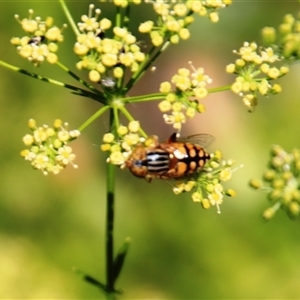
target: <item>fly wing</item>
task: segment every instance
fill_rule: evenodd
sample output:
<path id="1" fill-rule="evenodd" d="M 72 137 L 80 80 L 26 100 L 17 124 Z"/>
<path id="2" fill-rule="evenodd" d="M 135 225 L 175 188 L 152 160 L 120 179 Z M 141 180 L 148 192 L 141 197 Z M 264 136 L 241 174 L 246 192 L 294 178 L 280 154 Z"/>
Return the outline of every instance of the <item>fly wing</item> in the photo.
<path id="1" fill-rule="evenodd" d="M 201 146 L 205 148 L 209 146 L 215 139 L 212 135 L 208 134 L 204 134 L 203 133 L 199 134 L 196 134 L 188 136 L 182 137 L 177 138 L 177 141 L 186 143 L 190 143 L 195 144 Z"/>

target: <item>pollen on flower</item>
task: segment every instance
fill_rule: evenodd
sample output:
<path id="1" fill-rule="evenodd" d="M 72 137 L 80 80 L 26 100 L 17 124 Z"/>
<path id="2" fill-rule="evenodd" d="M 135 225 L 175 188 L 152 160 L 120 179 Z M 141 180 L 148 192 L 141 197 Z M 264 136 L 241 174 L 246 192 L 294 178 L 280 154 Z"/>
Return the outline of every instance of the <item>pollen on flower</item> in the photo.
<path id="1" fill-rule="evenodd" d="M 67 123 L 64 124 L 58 119 L 54 121 L 54 127 L 52 128 L 46 125 L 39 127 L 38 128 L 34 119 L 30 119 L 27 126 L 32 130 L 32 134 L 27 134 L 22 138 L 25 145 L 31 148 L 21 151 L 21 155 L 25 160 L 30 161 L 33 168 L 40 170 L 46 175 L 49 173 L 57 174 L 69 164 L 71 164 L 75 169 L 78 166 L 73 163 L 75 156 L 71 147 L 66 145 L 71 141 L 78 137 L 80 133 L 78 130 L 74 131 L 67 131 Z"/>

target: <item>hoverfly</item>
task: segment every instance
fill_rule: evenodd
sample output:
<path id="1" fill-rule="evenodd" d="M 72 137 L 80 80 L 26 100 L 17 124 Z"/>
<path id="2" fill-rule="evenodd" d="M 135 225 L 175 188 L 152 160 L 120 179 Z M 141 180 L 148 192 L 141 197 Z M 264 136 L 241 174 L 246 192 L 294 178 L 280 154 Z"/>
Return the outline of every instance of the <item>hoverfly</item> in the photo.
<path id="1" fill-rule="evenodd" d="M 131 154 L 126 162 L 126 165 L 134 176 L 144 178 L 150 182 L 153 178 L 166 179 L 177 179 L 188 176 L 200 171 L 205 165 L 206 161 L 210 159 L 210 155 L 201 146 L 208 146 L 214 139 L 210 134 L 198 134 L 183 138 L 177 139 L 177 134 L 173 133 L 168 140 L 159 144 L 157 136 L 151 136 L 154 141 L 154 145 L 147 147 L 141 144 L 138 144 Z"/>

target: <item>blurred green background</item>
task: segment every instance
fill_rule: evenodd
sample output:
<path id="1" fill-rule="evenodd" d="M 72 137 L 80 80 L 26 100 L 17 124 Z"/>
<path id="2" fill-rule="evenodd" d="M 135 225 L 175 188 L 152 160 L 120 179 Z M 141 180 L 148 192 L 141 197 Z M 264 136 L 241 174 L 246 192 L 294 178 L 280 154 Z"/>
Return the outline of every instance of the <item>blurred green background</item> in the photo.
<path id="1" fill-rule="evenodd" d="M 260 177 L 266 166 L 270 144 L 279 144 L 289 151 L 294 147 L 299 147 L 300 69 L 299 64 L 293 64 L 290 74 L 281 80 L 283 91 L 280 95 L 260 99 L 255 113 L 248 113 L 240 98 L 230 92 L 214 94 L 204 100 L 208 111 L 187 123 L 183 130 L 186 135 L 203 132 L 212 134 L 216 139 L 210 150 L 221 149 L 226 158 L 232 158 L 244 167 L 236 172 L 229 186 L 236 189 L 238 197 L 224 200 L 221 216 L 212 208 L 206 211 L 192 201 L 189 194 L 175 196 L 166 182 L 154 181 L 150 184 L 135 178 L 126 170 L 117 172 L 116 226 L 116 247 L 120 246 L 126 237 L 131 237 L 132 243 L 125 266 L 117 285 L 124 292 L 120 299 L 246 299 L 253 298 L 300 299 L 300 238 L 299 221 L 292 221 L 281 211 L 270 223 L 261 221 L 261 213 L 268 205 L 265 195 L 251 190 L 246 184 L 251 177 Z M 21 139 L 28 131 L 26 126 L 28 118 L 35 118 L 39 124 L 51 124 L 56 117 L 70 122 L 70 128 L 76 128 L 99 108 L 98 104 L 79 97 L 62 88 L 38 81 L 0 67 L 1 135 L 0 242 L 0 299 L 104 299 L 100 291 L 84 282 L 71 271 L 74 266 L 100 279 L 104 280 L 105 156 L 99 149 L 102 134 L 109 129 L 107 118 L 101 119 L 88 128 L 73 145 L 77 155 L 78 171 L 70 167 L 57 176 L 43 176 L 41 172 L 35 171 L 18 154 L 23 147 Z M 191 26 L 192 38 L 171 48 L 156 62 L 157 72 L 146 75 L 129 95 L 157 91 L 161 81 L 170 79 L 179 67 L 187 67 L 190 59 L 196 67 L 202 66 L 213 79 L 213 88 L 232 83 L 234 77 L 225 73 L 225 66 L 236 59 L 231 50 L 240 48 L 244 41 L 259 41 L 259 30 L 265 26 L 277 26 L 286 13 L 298 14 L 300 7 L 298 1 L 233 1 L 233 5 L 220 12 L 220 23 L 212 24 L 205 18 L 200 18 Z M 46 64 L 36 69 L 18 55 L 9 41 L 12 36 L 23 36 L 23 32 L 14 17 L 16 13 L 25 18 L 30 7 L 43 18 L 50 15 L 54 17 L 56 26 L 61 26 L 66 20 L 57 1 L 1 1 L 0 6 L 0 59 L 17 66 L 72 84 L 77 84 L 58 68 Z M 156 103 L 132 105 L 131 111 L 149 134 L 158 134 L 164 141 L 172 132 L 172 128 L 164 124 Z M 75 71 L 76 58 L 72 50 L 75 39 L 70 27 L 64 31 L 66 40 L 60 47 L 61 61 Z M 67 2 L 76 20 L 87 13 L 89 1 Z M 148 19 L 151 14 L 149 6 L 141 6 L 132 13 L 136 24 Z M 108 3 L 96 3 L 103 11 L 103 16 L 113 16 L 113 6 Z"/>

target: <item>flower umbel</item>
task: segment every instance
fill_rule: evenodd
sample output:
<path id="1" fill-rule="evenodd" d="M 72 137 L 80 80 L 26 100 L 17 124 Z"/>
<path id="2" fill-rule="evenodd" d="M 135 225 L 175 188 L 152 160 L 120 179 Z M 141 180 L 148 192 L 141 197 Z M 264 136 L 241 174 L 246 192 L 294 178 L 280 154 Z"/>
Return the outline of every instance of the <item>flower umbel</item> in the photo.
<path id="1" fill-rule="evenodd" d="M 63 124 L 61 120 L 57 119 L 54 121 L 53 128 L 46 125 L 39 127 L 36 126 L 36 120 L 30 119 L 27 126 L 32 130 L 32 134 L 26 134 L 23 138 L 24 144 L 30 148 L 21 151 L 21 155 L 26 160 L 30 161 L 34 169 L 41 170 L 45 176 L 49 173 L 58 174 L 70 163 L 75 169 L 78 166 L 72 162 L 76 157 L 68 143 L 76 139 L 81 133 L 77 130 L 68 131 L 67 129 L 68 123 Z"/>
<path id="2" fill-rule="evenodd" d="M 273 85 L 272 81 L 281 77 L 288 73 L 289 70 L 287 66 L 277 66 L 279 62 L 283 60 L 283 56 L 279 53 L 274 51 L 271 47 L 265 48 L 259 48 L 257 44 L 253 42 L 252 43 L 244 42 L 243 46 L 238 51 L 234 51 L 234 53 L 240 56 L 234 63 L 227 65 L 226 70 L 228 73 L 232 73 L 238 75 L 235 80 L 235 82 L 230 86 L 232 91 L 242 97 L 245 104 L 250 112 L 253 111 L 257 103 L 258 95 L 268 96 L 270 94 L 276 94 L 281 92 L 281 86 L 275 82 Z"/>
<path id="3" fill-rule="evenodd" d="M 58 59 L 56 53 L 58 49 L 57 43 L 63 41 L 62 29 L 59 28 L 53 25 L 53 20 L 51 17 L 47 17 L 45 21 L 38 17 L 33 18 L 34 11 L 31 8 L 29 11 L 29 17 L 24 19 L 20 20 L 18 15 L 14 15 L 21 25 L 23 30 L 27 33 L 27 36 L 20 37 L 15 37 L 11 39 L 11 43 L 16 46 L 19 54 L 30 61 L 36 66 L 40 65 L 45 59 L 50 63 L 56 63 Z"/>
<path id="4" fill-rule="evenodd" d="M 94 82 L 101 82 L 109 78 L 114 78 L 114 81 L 123 77 L 126 67 L 132 72 L 138 71 L 139 65 L 145 60 L 145 55 L 138 44 L 136 37 L 125 27 L 113 26 L 111 21 L 107 18 L 103 18 L 98 21 L 101 11 L 100 9 L 95 9 L 95 17 L 91 16 L 95 5 L 90 4 L 89 15 L 83 15 L 81 18 L 82 22 L 78 23 L 78 26 L 81 34 L 77 36 L 77 41 L 74 46 L 74 51 L 81 60 L 77 63 L 77 68 L 89 70 L 89 79 Z M 110 29 L 109 34 L 106 32 Z"/>
<path id="5" fill-rule="evenodd" d="M 231 159 L 227 160 L 224 160 L 220 151 L 216 151 L 210 155 L 211 159 L 206 163 L 203 170 L 192 177 L 187 178 L 180 181 L 176 182 L 173 192 L 176 194 L 179 194 L 183 192 L 193 192 L 191 196 L 193 201 L 201 203 L 202 207 L 205 209 L 211 208 L 209 207 L 214 206 L 217 208 L 217 212 L 221 214 L 220 206 L 223 202 L 225 196 L 233 197 L 236 196 L 236 191 L 230 188 L 228 189 L 223 186 L 223 183 L 230 180 L 233 173 L 237 168 L 232 168 L 234 163 Z"/>
<path id="6" fill-rule="evenodd" d="M 290 14 L 286 14 L 283 19 L 283 23 L 279 25 L 278 30 L 272 27 L 266 27 L 262 29 L 262 37 L 265 44 L 271 47 L 275 51 L 279 52 L 284 58 L 294 61 L 295 60 L 299 60 L 300 56 L 300 15 L 296 18 Z"/>
<path id="7" fill-rule="evenodd" d="M 286 152 L 281 146 L 275 145 L 271 147 L 270 155 L 270 159 L 268 163 L 268 168 L 263 175 L 263 180 L 255 179 L 250 180 L 249 184 L 254 189 L 267 192 L 268 198 L 272 206 L 268 208 L 263 212 L 264 219 L 269 220 L 273 217 L 278 209 L 281 208 L 287 213 L 290 218 L 297 218 L 300 214 L 300 149 L 293 149 L 291 153 Z"/>
<path id="8" fill-rule="evenodd" d="M 161 83 L 159 92 L 166 93 L 166 98 L 158 104 L 159 108 L 162 112 L 171 112 L 171 114 L 164 114 L 163 117 L 167 124 L 172 124 L 174 128 L 180 131 L 182 124 L 186 123 L 186 118 L 193 118 L 197 112 L 200 113 L 204 112 L 205 108 L 203 104 L 198 102 L 199 99 L 203 99 L 208 95 L 207 86 L 213 81 L 209 76 L 205 74 L 203 68 L 195 68 L 190 61 L 191 70 L 184 68 L 179 69 L 177 73 L 172 77 L 170 82 L 166 81 Z"/>
<path id="9" fill-rule="evenodd" d="M 103 143 L 101 146 L 101 151 L 107 151 L 110 153 L 108 159 L 107 157 L 107 162 L 118 166 L 125 167 L 125 162 L 131 153 L 133 148 L 139 143 L 145 142 L 145 138 L 141 136 L 138 132 L 140 128 L 139 121 L 130 121 L 127 127 L 122 125 L 117 128 L 117 134 L 116 136 L 111 133 L 106 133 L 103 137 Z"/>
<path id="10" fill-rule="evenodd" d="M 208 16 L 213 23 L 218 22 L 219 18 L 217 10 L 225 7 L 231 4 L 231 0 L 207 1 L 177 1 L 167 1 L 157 0 L 153 2 L 153 8 L 158 17 L 157 22 L 149 21 L 143 22 L 139 27 L 139 31 L 142 33 L 149 33 L 153 45 L 158 46 L 162 45 L 167 40 L 174 44 L 178 43 L 180 39 L 187 40 L 190 36 L 190 32 L 187 27 L 194 22 L 193 14 L 203 16 Z"/>

